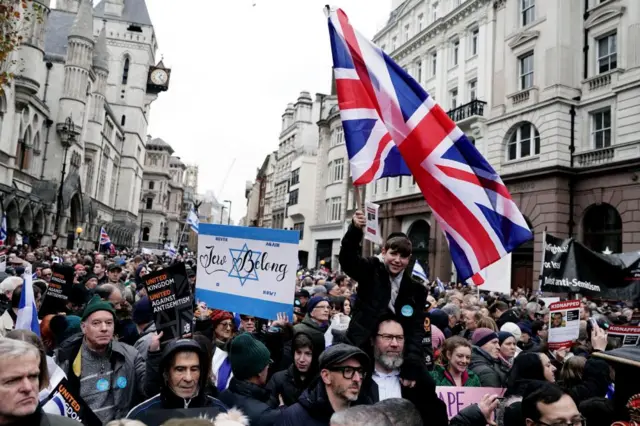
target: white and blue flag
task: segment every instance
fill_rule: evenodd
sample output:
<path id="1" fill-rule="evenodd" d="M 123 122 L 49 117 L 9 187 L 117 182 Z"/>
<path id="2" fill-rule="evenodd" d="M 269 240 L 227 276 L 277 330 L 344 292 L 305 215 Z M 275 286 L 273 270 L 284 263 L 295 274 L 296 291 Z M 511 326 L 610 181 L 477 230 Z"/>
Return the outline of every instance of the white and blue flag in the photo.
<path id="1" fill-rule="evenodd" d="M 3 212 L 2 219 L 0 226 L 0 245 L 4 245 L 7 238 L 7 225 L 6 214 L 4 213 Z"/>
<path id="2" fill-rule="evenodd" d="M 30 330 L 39 336 L 40 336 L 40 330 L 37 311 L 33 289 L 33 282 L 31 270 L 29 266 L 25 271 L 23 277 L 23 287 L 16 320 L 15 329 L 19 329 Z"/>
<path id="3" fill-rule="evenodd" d="M 438 276 L 436 279 L 437 287 L 438 287 L 440 291 L 444 292 L 445 291 L 445 287 L 441 280 L 440 280 Z"/>
<path id="4" fill-rule="evenodd" d="M 428 280 L 428 276 L 424 269 L 416 259 L 412 272 L 412 276 L 420 278 L 422 281 L 427 282 Z"/>
<path id="5" fill-rule="evenodd" d="M 195 233 L 199 233 L 199 220 L 198 216 L 195 212 L 194 209 L 191 209 L 188 215 L 187 220 L 187 224 Z"/>

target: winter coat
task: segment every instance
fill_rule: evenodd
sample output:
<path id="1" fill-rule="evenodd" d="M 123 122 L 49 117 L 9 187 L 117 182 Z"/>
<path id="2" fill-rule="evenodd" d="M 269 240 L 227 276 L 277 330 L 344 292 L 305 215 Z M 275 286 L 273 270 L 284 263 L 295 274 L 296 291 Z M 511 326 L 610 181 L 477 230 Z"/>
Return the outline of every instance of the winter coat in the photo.
<path id="1" fill-rule="evenodd" d="M 317 378 L 306 391 L 304 391 L 296 403 L 285 409 L 275 425 L 278 426 L 297 426 L 301 425 L 308 426 L 328 426 L 330 423 L 330 419 L 334 412 L 334 410 L 329 401 L 323 381 Z"/>
<path id="2" fill-rule="evenodd" d="M 127 414 L 127 418 L 138 420 L 150 426 L 162 419 L 151 413 L 156 410 L 183 409 L 200 409 L 194 415 L 212 418 L 222 412 L 227 412 L 227 408 L 222 402 L 206 394 L 207 374 L 200 374 L 199 393 L 192 398 L 186 399 L 178 396 L 168 387 L 163 378 L 159 385 L 160 393 L 136 406 Z M 158 356 L 159 352 L 154 352 L 147 354 L 153 359 L 160 357 L 160 363 L 152 363 L 159 366 L 159 371 L 152 371 L 154 378 L 164 377 L 164 372 L 168 371 L 175 353 L 182 351 L 194 351 L 198 354 L 200 361 L 200 371 L 205 373 L 208 369 L 208 356 L 198 343 L 190 339 L 172 340 Z"/>
<path id="3" fill-rule="evenodd" d="M 441 365 L 435 364 L 433 369 L 430 373 L 434 381 L 436 386 L 458 386 L 454 382 L 451 376 L 445 368 Z M 462 375 L 463 387 L 481 387 L 482 385 L 479 378 L 473 371 L 468 370 Z"/>
<path id="4" fill-rule="evenodd" d="M 148 390 L 146 379 L 159 369 L 154 363 L 155 358 L 149 357 L 146 362 L 135 348 L 117 341 L 111 341 L 111 361 L 113 365 L 113 377 L 124 377 L 128 385 L 123 388 L 117 387 L 113 388 L 115 411 L 115 419 L 124 418 L 132 407 L 139 401 L 149 394 L 154 395 L 156 391 Z M 68 380 L 68 386 L 74 394 L 80 395 L 80 384 L 79 379 L 73 371 L 72 365 L 80 350 L 83 342 L 83 334 L 77 334 L 68 339 L 56 350 L 55 357 L 56 362 L 64 372 Z"/>
<path id="5" fill-rule="evenodd" d="M 278 408 L 274 409 L 268 405 L 270 394 L 268 390 L 246 381 L 241 381 L 235 378 L 232 378 L 228 388 L 220 394 L 220 399 L 226 406 L 238 408 L 250 419 L 251 426 L 270 426 L 274 424 L 282 410 Z"/>
<path id="6" fill-rule="evenodd" d="M 313 379 L 313 377 L 308 377 L 304 380 L 302 380 L 299 373 L 293 364 L 288 367 L 288 369 L 275 373 L 270 380 L 267 386 L 271 396 L 269 402 L 272 407 L 278 407 L 280 403 L 279 398 L 281 396 L 285 406 L 290 406 L 296 403 L 302 393 Z"/>
<path id="7" fill-rule="evenodd" d="M 156 326 L 154 322 L 151 322 L 140 334 L 140 336 L 134 345 L 134 348 L 138 350 L 141 355 L 146 358 L 150 344 L 156 330 Z"/>
<path id="8" fill-rule="evenodd" d="M 80 424 L 74 419 L 46 413 L 38 406 L 35 412 L 28 416 L 21 418 L 15 425 L 46 426 L 77 426 Z"/>
<path id="9" fill-rule="evenodd" d="M 412 388 L 406 387 L 401 385 L 401 397 L 412 402 L 419 411 L 424 424 L 428 424 L 431 426 L 448 426 L 448 420 L 446 404 L 439 398 L 436 392 L 436 385 L 429 372 L 425 369 L 416 380 L 416 385 Z M 377 384 L 373 378 L 373 374 L 368 374 L 363 384 L 358 400 L 358 404 L 363 405 L 370 405 L 379 402 L 379 389 Z"/>
<path id="10" fill-rule="evenodd" d="M 499 359 L 494 359 L 486 352 L 477 346 L 473 346 L 472 351 L 472 357 L 469 369 L 478 376 L 482 387 L 489 387 L 500 388 L 505 386 L 508 373 L 508 367 Z"/>
<path id="11" fill-rule="evenodd" d="M 313 359 L 317 360 L 322 352 L 325 348 L 325 340 L 324 335 L 326 331 L 326 327 L 319 325 L 307 314 L 301 322 L 293 327 L 293 339 L 299 334 L 306 334 L 310 339 L 313 346 Z"/>
<path id="12" fill-rule="evenodd" d="M 383 262 L 377 256 L 364 258 L 360 255 L 363 231 L 351 224 L 343 238 L 339 256 L 342 271 L 358 283 L 358 300 L 354 306 L 347 334 L 348 341 L 371 354 L 370 338 L 374 336 L 381 318 L 391 312 L 388 306 L 391 298 L 391 285 L 389 273 Z M 405 269 L 394 306 L 395 318 L 403 327 L 405 339 L 404 363 L 401 370 L 401 378 L 415 380 L 425 368 L 422 341 L 425 335 L 423 314 L 427 293 L 426 287 L 412 279 L 410 271 Z"/>

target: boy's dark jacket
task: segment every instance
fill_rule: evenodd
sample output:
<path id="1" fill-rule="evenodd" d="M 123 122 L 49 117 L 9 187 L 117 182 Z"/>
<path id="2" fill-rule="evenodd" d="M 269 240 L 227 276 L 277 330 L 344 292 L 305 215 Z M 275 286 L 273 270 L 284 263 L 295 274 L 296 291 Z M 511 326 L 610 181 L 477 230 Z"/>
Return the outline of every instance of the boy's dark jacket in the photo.
<path id="1" fill-rule="evenodd" d="M 364 231 L 351 224 L 343 238 L 339 258 L 342 271 L 358 283 L 357 294 L 357 302 L 354 307 L 347 334 L 347 341 L 371 354 L 371 339 L 376 333 L 381 318 L 391 312 L 388 306 L 391 296 L 391 284 L 389 274 L 385 265 L 378 257 L 369 257 L 365 258 L 361 256 L 361 243 Z M 416 380 L 426 368 L 422 348 L 422 340 L 425 334 L 423 313 L 427 295 L 426 287 L 411 278 L 410 272 L 405 269 L 395 304 L 395 318 L 403 326 L 405 341 L 404 363 L 401 370 L 401 378 L 408 380 Z"/>

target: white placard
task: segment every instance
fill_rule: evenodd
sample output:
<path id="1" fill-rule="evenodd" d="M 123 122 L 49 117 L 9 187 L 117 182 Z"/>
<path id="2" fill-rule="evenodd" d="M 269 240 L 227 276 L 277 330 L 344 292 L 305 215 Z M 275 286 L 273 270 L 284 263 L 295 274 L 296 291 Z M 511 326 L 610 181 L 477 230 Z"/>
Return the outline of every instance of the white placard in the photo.
<path id="1" fill-rule="evenodd" d="M 581 302 L 578 300 L 569 300 L 571 301 L 558 302 L 554 303 L 549 306 L 550 310 L 550 314 L 548 334 L 548 344 L 550 349 L 555 350 L 563 348 L 569 348 L 579 335 L 580 315 L 580 310 Z"/>
<path id="2" fill-rule="evenodd" d="M 496 292 L 509 295 L 511 292 L 511 266 L 512 260 L 511 253 L 508 253 L 507 255 L 480 271 L 480 274 L 484 280 L 484 283 L 479 286 L 479 290 Z M 466 282 L 472 284 L 471 278 Z"/>
<path id="3" fill-rule="evenodd" d="M 365 229 L 364 238 L 378 245 L 382 245 L 382 238 L 380 234 L 379 221 L 379 205 L 371 202 L 365 202 L 365 210 L 366 224 Z"/>
<path id="4" fill-rule="evenodd" d="M 196 300 L 206 303 L 208 307 L 269 319 L 276 319 L 278 313 L 283 312 L 293 318 L 296 270 L 298 263 L 298 254 L 299 232 L 252 227 L 200 224 L 198 240 L 198 262 L 196 286 Z"/>

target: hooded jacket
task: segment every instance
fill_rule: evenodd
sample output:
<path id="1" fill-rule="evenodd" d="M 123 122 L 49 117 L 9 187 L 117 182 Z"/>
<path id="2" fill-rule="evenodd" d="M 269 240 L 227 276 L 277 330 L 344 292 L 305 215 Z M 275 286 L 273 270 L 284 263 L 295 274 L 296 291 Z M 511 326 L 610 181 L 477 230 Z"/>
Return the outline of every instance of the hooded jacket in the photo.
<path id="1" fill-rule="evenodd" d="M 179 339 L 170 342 L 162 352 L 159 371 L 153 377 L 164 377 L 160 389 L 160 393 L 136 406 L 127 414 L 127 418 L 141 421 L 151 426 L 148 417 L 149 412 L 160 409 L 166 410 L 177 409 L 200 409 L 199 414 L 208 418 L 215 418 L 217 414 L 227 412 L 227 407 L 220 401 L 206 394 L 205 390 L 208 374 L 208 362 L 206 353 L 198 343 L 191 339 Z M 199 386 L 197 395 L 191 398 L 183 398 L 176 395 L 169 387 L 164 376 L 171 366 L 174 356 L 181 352 L 196 352 L 200 362 L 200 369 Z M 158 355 L 149 352 L 150 357 Z"/>

